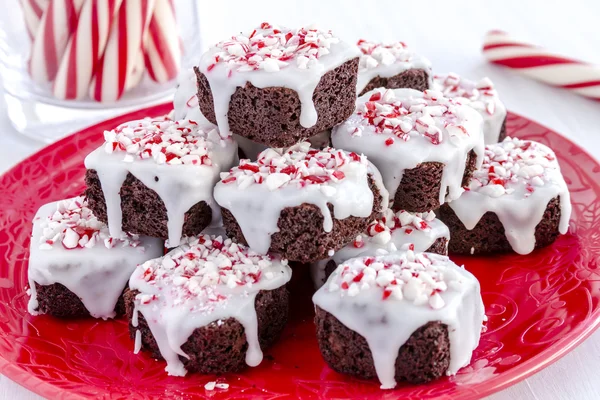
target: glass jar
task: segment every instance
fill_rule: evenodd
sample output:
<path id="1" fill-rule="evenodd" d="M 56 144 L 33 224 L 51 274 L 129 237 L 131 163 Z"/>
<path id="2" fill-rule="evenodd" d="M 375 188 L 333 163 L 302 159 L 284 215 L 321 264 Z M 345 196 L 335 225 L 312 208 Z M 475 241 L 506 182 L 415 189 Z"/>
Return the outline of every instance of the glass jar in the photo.
<path id="1" fill-rule="evenodd" d="M 196 0 L 116 0 L 112 2 L 93 0 L 5 0 L 0 15 L 0 77 L 8 118 L 19 133 L 40 140 L 48 142 L 104 119 L 135 109 L 169 100 L 173 95 L 177 70 L 190 65 L 200 52 L 198 5 Z"/>

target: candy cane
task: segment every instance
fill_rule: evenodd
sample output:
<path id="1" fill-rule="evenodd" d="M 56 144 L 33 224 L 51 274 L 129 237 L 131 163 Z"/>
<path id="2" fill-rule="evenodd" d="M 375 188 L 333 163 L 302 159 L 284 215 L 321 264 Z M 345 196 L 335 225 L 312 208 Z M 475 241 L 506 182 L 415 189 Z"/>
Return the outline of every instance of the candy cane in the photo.
<path id="1" fill-rule="evenodd" d="M 60 61 L 64 53 L 69 38 L 71 34 L 76 28 L 78 15 L 84 0 L 50 0 L 41 20 L 34 40 L 29 67 L 32 78 L 38 83 L 43 84 L 53 80 L 58 70 Z"/>
<path id="2" fill-rule="evenodd" d="M 54 96 L 61 99 L 82 99 L 87 95 L 88 89 L 98 63 L 105 49 L 108 40 L 110 27 L 121 5 L 122 0 L 87 0 L 81 9 L 78 25 L 68 44 L 53 85 Z"/>
<path id="3" fill-rule="evenodd" d="M 24 17 L 25 23 L 29 36 L 33 39 L 36 34 L 43 14 L 48 4 L 48 0 L 21 0 L 22 9 Z"/>
<path id="4" fill-rule="evenodd" d="M 142 51 L 138 51 L 138 52 L 134 66 L 130 74 L 126 79 L 125 86 L 125 92 L 133 88 L 139 84 L 142 79 L 145 68 L 145 63 L 144 56 Z"/>
<path id="5" fill-rule="evenodd" d="M 508 67 L 522 74 L 550 85 L 560 87 L 589 98 L 600 100 L 600 66 L 585 63 L 553 54 L 537 46 L 514 39 L 504 32 L 500 31 L 491 31 L 486 36 L 483 49 L 483 54 L 490 62 Z"/>
<path id="6" fill-rule="evenodd" d="M 91 83 L 89 90 L 90 97 L 100 102 L 109 102 L 118 100 L 125 93 L 127 77 L 131 75 L 134 69 L 139 52 L 142 47 L 142 40 L 147 29 L 154 6 L 154 0 L 128 0 L 123 2 L 110 33 L 104 54 L 98 64 L 95 75 Z"/>
<path id="7" fill-rule="evenodd" d="M 173 0 L 156 0 L 156 4 L 150 24 L 147 38 L 145 44 L 145 62 L 150 78 L 156 82 L 163 83 L 176 78 L 180 67 L 182 52 L 176 28 L 176 21 Z"/>

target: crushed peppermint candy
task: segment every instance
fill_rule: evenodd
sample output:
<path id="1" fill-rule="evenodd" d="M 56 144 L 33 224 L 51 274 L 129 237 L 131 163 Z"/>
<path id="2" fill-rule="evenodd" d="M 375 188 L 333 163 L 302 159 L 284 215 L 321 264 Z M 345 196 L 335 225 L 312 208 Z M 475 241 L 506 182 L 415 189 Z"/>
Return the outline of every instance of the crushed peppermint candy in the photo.
<path id="1" fill-rule="evenodd" d="M 461 275 L 453 269 L 457 266 L 445 256 L 435 254 L 414 252 L 410 250 L 372 257 L 362 257 L 351 259 L 339 265 L 326 284 L 326 289 L 330 292 L 339 292 L 341 296 L 347 296 L 354 297 L 365 291 L 374 290 L 380 291 L 382 300 L 408 301 L 417 306 L 428 305 L 433 309 L 441 309 L 445 304 L 441 294 L 449 290 L 458 290 L 463 282 Z"/>
<path id="2" fill-rule="evenodd" d="M 312 149 L 309 142 L 302 142 L 287 149 L 268 149 L 260 153 L 256 162 L 245 159 L 241 160 L 239 166 L 234 167 L 227 173 L 221 173 L 221 184 L 237 184 L 241 190 L 255 184 L 263 184 L 271 191 L 293 185 L 301 188 L 310 185 L 321 185 L 321 191 L 327 196 L 335 194 L 336 188 L 327 185 L 345 180 L 347 174 L 358 168 L 365 168 L 369 165 L 365 156 L 328 147 L 323 149 Z"/>
<path id="3" fill-rule="evenodd" d="M 128 162 L 150 159 L 154 160 L 157 164 L 180 165 L 203 165 L 212 166 L 211 153 L 217 146 L 225 146 L 225 140 L 231 140 L 230 136 L 223 138 L 216 127 L 200 126 L 195 121 L 189 120 L 174 121 L 167 118 L 157 119 L 146 118 L 141 120 L 133 121 L 119 125 L 116 129 L 104 132 L 105 143 L 104 148 L 107 153 L 124 153 L 123 161 Z"/>
<path id="4" fill-rule="evenodd" d="M 407 48 L 406 44 L 400 41 L 389 44 L 371 42 L 361 39 L 356 43 L 362 54 L 359 63 L 359 71 L 362 71 L 375 68 L 379 66 L 388 66 L 398 62 L 406 63 L 411 61 L 415 54 Z"/>
<path id="5" fill-rule="evenodd" d="M 224 382 L 208 381 L 204 386 L 205 390 L 210 391 L 217 389 L 226 390 L 229 388 L 229 384 Z"/>
<path id="6" fill-rule="evenodd" d="M 242 72 L 262 70 L 268 72 L 275 72 L 292 64 L 301 69 L 307 69 L 316 68 L 320 65 L 319 58 L 330 53 L 331 46 L 340 42 L 338 38 L 334 36 L 331 31 L 320 30 L 313 27 L 294 29 L 279 27 L 265 22 L 249 33 L 236 35 L 230 39 L 218 43 L 215 47 L 220 50 L 211 54 L 213 60 L 206 66 L 206 72 L 210 73 L 217 64 L 225 64 L 230 77 L 233 72 Z"/>
<path id="7" fill-rule="evenodd" d="M 228 300 L 233 289 L 240 288 L 247 291 L 260 282 L 275 279 L 275 273 L 268 270 L 276 262 L 286 266 L 288 261 L 276 259 L 268 255 L 260 255 L 246 247 L 219 236 L 209 235 L 201 235 L 158 259 L 150 260 L 139 266 L 132 278 L 142 280 L 148 285 L 159 289 L 158 294 L 139 293 L 135 300 L 142 304 L 149 304 L 160 300 L 164 296 L 168 296 L 174 307 L 190 301 L 190 311 L 210 314 L 218 303 Z M 198 303 L 191 300 L 202 300 Z"/>
<path id="8" fill-rule="evenodd" d="M 421 213 L 412 213 L 402 210 L 395 213 L 390 209 L 386 209 L 381 218 L 374 221 L 369 225 L 365 234 L 357 236 L 352 245 L 357 248 L 363 248 L 366 241 L 373 241 L 380 245 L 384 245 L 390 242 L 392 238 L 392 233 L 398 230 L 402 230 L 404 234 L 409 235 L 416 231 L 430 232 L 431 228 L 430 223 L 437 217 L 433 211 Z"/>
<path id="9" fill-rule="evenodd" d="M 433 81 L 433 88 L 443 93 L 443 95 L 456 101 L 462 104 L 467 104 L 481 112 L 485 112 L 490 115 L 494 115 L 497 110 L 496 106 L 498 99 L 498 94 L 491 80 L 486 77 L 476 82 L 464 79 L 454 73 L 450 73 L 446 75 L 435 75 Z"/>
<path id="10" fill-rule="evenodd" d="M 347 124 L 347 130 L 354 136 L 361 136 L 364 129 L 368 127 L 377 134 L 389 134 L 393 135 L 402 141 L 408 141 L 416 137 L 423 137 L 433 144 L 438 146 L 444 139 L 443 131 L 447 131 L 451 142 L 456 142 L 471 135 L 463 124 L 466 120 L 456 111 L 461 105 L 452 99 L 446 97 L 440 92 L 432 90 L 424 91 L 422 97 L 418 91 L 407 90 L 411 95 L 396 97 L 396 90 L 380 88 L 368 93 L 368 101 L 358 101 L 357 105 L 356 114 L 362 118 L 358 124 Z M 385 142 L 386 146 L 392 146 L 396 141 L 390 137 Z"/>
<path id="11" fill-rule="evenodd" d="M 465 190 L 474 191 L 494 198 L 507 194 L 521 195 L 526 198 L 530 196 L 538 187 L 554 183 L 560 169 L 554 152 L 546 146 L 533 141 L 507 137 L 501 143 L 486 145 L 482 167 L 474 172 L 473 177 L 469 185 Z"/>
<path id="12" fill-rule="evenodd" d="M 123 238 L 114 238 L 110 236 L 108 227 L 97 219 L 88 207 L 87 199 L 83 196 L 70 199 L 59 201 L 55 212 L 45 219 L 33 221 L 40 224 L 42 233 L 39 244 L 40 250 L 51 250 L 58 242 L 67 250 L 86 248 L 92 248 L 101 244 L 107 248 L 122 247 L 138 247 L 142 252 L 144 249 L 137 235 L 126 233 Z"/>

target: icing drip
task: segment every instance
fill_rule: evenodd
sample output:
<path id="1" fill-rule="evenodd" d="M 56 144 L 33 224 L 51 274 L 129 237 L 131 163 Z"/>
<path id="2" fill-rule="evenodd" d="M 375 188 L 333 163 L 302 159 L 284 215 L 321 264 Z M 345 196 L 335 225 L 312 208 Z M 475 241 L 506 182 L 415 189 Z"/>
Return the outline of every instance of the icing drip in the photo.
<path id="1" fill-rule="evenodd" d="M 425 252 L 438 238 L 445 238 L 449 241 L 450 237 L 448 228 L 445 224 L 435 217 L 435 213 L 431 211 L 424 213 L 411 213 L 404 211 L 394 212 L 390 209 L 385 209 L 382 218 L 372 222 L 364 233 L 358 235 L 354 241 L 336 252 L 332 257 L 311 264 L 311 273 L 314 283 L 317 288 L 322 286 L 326 280 L 325 271 L 328 262 L 332 260 L 338 265 L 352 258 L 363 256 L 375 256 L 380 250 L 393 251 L 400 249 L 410 249 L 417 252 Z"/>
<path id="2" fill-rule="evenodd" d="M 248 344 L 246 363 L 250 366 L 256 366 L 263 360 L 258 337 L 255 298 L 259 291 L 276 289 L 286 284 L 291 279 L 291 271 L 286 261 L 270 256 L 261 256 L 243 246 L 218 236 L 201 235 L 160 258 L 148 261 L 137 267 L 129 282 L 130 288 L 141 292 L 136 296 L 132 326 L 138 326 L 138 312 L 143 315 L 167 364 L 166 370 L 169 375 L 184 376 L 186 371 L 178 356 L 189 357 L 180 349 L 196 329 L 234 317 L 243 326 Z"/>
<path id="3" fill-rule="evenodd" d="M 307 129 L 315 125 L 318 117 L 313 101 L 313 93 L 324 74 L 359 56 L 359 52 L 355 47 L 341 41 L 329 31 L 324 31 L 313 28 L 288 29 L 264 23 L 251 32 L 234 36 L 230 39 L 219 43 L 207 51 L 200 60 L 199 69 L 207 77 L 212 93 L 217 123 L 222 133 L 229 134 L 228 112 L 230 99 L 237 87 L 244 87 L 247 82 L 258 88 L 275 87 L 286 87 L 297 92 L 301 105 L 300 124 Z"/>
<path id="4" fill-rule="evenodd" d="M 34 218 L 28 272 L 28 277 L 31 294 L 27 309 L 32 315 L 37 315 L 38 302 L 35 283 L 45 286 L 60 283 L 80 298 L 83 304 L 94 318 L 111 318 L 115 316 L 114 308 L 132 272 L 138 264 L 162 254 L 163 250 L 162 240 L 128 234 L 119 239 L 110 237 L 106 226 L 97 220 L 88 207 L 85 198 L 80 196 L 75 198 L 47 204 L 41 207 Z"/>
<path id="5" fill-rule="evenodd" d="M 428 253 L 416 253 L 410 250 L 374 257 L 364 257 L 351 259 L 340 265 L 323 286 L 313 295 L 313 302 L 322 309 L 331 314 L 347 327 L 365 338 L 371 351 L 375 368 L 383 390 L 395 387 L 395 363 L 400 348 L 418 328 L 430 322 L 437 321 L 447 325 L 450 343 L 450 364 L 446 374 L 453 375 L 461 368 L 469 364 L 473 350 L 477 347 L 484 318 L 484 308 L 480 293 L 479 284 L 475 277 L 463 268 L 457 266 L 445 256 Z"/>
<path id="6" fill-rule="evenodd" d="M 468 154 L 473 149 L 477 156 L 477 166 L 481 165 L 483 154 L 482 118 L 473 108 L 458 104 L 451 99 L 445 98 L 441 93 L 429 90 L 424 92 L 408 89 L 386 89 L 380 88 L 369 92 L 357 99 L 356 111 L 346 122 L 333 128 L 332 141 L 334 147 L 365 154 L 381 173 L 385 187 L 393 198 L 401 181 L 405 170 L 414 168 L 425 162 L 440 162 L 445 164 L 443 171 L 439 196 L 440 204 L 458 198 L 463 190 L 461 186 Z"/>
<path id="7" fill-rule="evenodd" d="M 231 137 L 221 137 L 214 126 L 199 126 L 195 121 L 187 120 L 178 121 L 145 119 L 122 124 L 114 130 L 104 132 L 105 144 L 88 155 L 85 160 L 85 167 L 96 171 L 101 183 L 107 207 L 108 225 L 112 236 L 119 237 L 122 233 L 122 213 L 120 201 L 120 189 L 128 173 L 140 180 L 143 184 L 157 193 L 164 203 L 167 211 L 169 240 L 174 246 L 178 244 L 181 237 L 185 214 L 192 206 L 201 201 L 205 201 L 212 209 L 213 224 L 220 222 L 220 208 L 213 202 L 212 191 L 220 172 L 229 169 L 236 159 L 237 147 Z"/>
<path id="8" fill-rule="evenodd" d="M 357 86 L 357 93 L 361 93 L 369 83 L 373 79 L 377 77 L 389 78 L 411 69 L 421 69 L 426 71 L 429 77 L 429 87 L 431 87 L 431 62 L 424 57 L 415 53 L 411 50 L 402 42 L 397 42 L 390 44 L 385 44 L 370 42 L 361 39 L 356 43 L 362 53 L 359 63 L 359 70 Z"/>
<path id="9" fill-rule="evenodd" d="M 497 143 L 507 112 L 506 108 L 500 100 L 497 92 L 491 80 L 484 78 L 477 82 L 464 79 L 453 73 L 443 75 L 438 75 L 434 76 L 432 88 L 443 93 L 445 97 L 453 98 L 458 102 L 469 105 L 478 111 L 482 116 L 484 123 L 483 129 L 484 133 L 485 143 L 490 144 Z"/>
<path id="10" fill-rule="evenodd" d="M 309 142 L 302 142 L 286 150 L 278 149 L 267 149 L 259 155 L 257 162 L 242 160 L 239 166 L 232 168 L 230 172 L 221 174 L 222 180 L 216 185 L 214 193 L 216 202 L 233 214 L 251 248 L 261 254 L 266 254 L 271 244 L 271 235 L 279 231 L 277 224 L 281 211 L 285 208 L 298 206 L 304 203 L 317 205 L 324 217 L 324 232 L 330 232 L 333 227 L 333 220 L 327 204 L 331 203 L 334 208 L 334 218 L 343 219 L 351 216 L 360 217 L 369 217 L 373 211 L 374 196 L 369 186 L 368 175 L 372 176 L 384 197 L 383 205 L 387 205 L 387 192 L 380 183 L 380 176 L 376 169 L 371 167 L 365 157 L 331 148 L 321 150 L 311 149 Z"/>
<path id="11" fill-rule="evenodd" d="M 507 137 L 503 142 L 487 145 L 483 165 L 476 171 L 468 188 L 459 199 L 449 204 L 463 224 L 468 230 L 473 229 L 486 212 L 494 212 L 502 224 L 508 241 L 515 252 L 521 254 L 527 254 L 535 249 L 535 229 L 542 219 L 545 210 L 550 200 L 559 196 L 561 214 L 558 231 L 562 234 L 567 233 L 571 210 L 570 195 L 554 152 L 546 146 L 536 142 Z"/>

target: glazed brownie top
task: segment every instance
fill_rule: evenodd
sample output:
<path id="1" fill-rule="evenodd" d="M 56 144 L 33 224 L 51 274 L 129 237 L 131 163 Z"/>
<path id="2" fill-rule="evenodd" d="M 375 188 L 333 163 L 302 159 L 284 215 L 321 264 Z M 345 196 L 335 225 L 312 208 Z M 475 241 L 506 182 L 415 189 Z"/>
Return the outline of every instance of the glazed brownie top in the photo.
<path id="1" fill-rule="evenodd" d="M 107 206 L 108 227 L 112 236 L 121 236 L 122 211 L 120 205 L 119 189 L 129 173 L 141 181 L 145 186 L 157 193 L 165 205 L 168 217 L 168 233 L 171 244 L 176 245 L 181 237 L 185 214 L 191 207 L 202 201 L 212 208 L 213 221 L 218 221 L 220 217 L 220 210 L 213 201 L 212 192 L 220 172 L 229 169 L 237 157 L 237 146 L 231 136 L 221 135 L 216 127 L 210 124 L 199 125 L 196 121 L 190 120 L 151 119 L 147 118 L 122 124 L 113 130 L 104 132 L 105 143 L 86 157 L 85 162 L 86 168 L 94 170 L 98 173 Z"/>
<path id="2" fill-rule="evenodd" d="M 385 43 L 372 42 L 361 39 L 356 43 L 362 54 L 360 58 L 357 88 L 357 93 L 361 93 L 371 80 L 377 77 L 389 78 L 411 69 L 421 69 L 427 72 L 431 81 L 431 62 L 426 58 L 416 53 L 403 42 Z"/>
<path id="3" fill-rule="evenodd" d="M 270 235 L 277 231 L 277 221 L 283 208 L 298 206 L 304 203 L 318 205 L 324 217 L 324 229 L 327 233 L 332 229 L 333 223 L 327 204 L 333 204 L 335 218 L 342 219 L 352 216 L 368 218 L 373 211 L 374 196 L 369 186 L 369 175 L 374 180 L 384 198 L 383 203 L 387 206 L 387 193 L 381 184 L 379 173 L 372 167 L 364 156 L 328 147 L 322 150 L 310 148 L 310 143 L 303 142 L 286 149 L 268 149 L 259 154 L 257 161 L 241 160 L 240 165 L 221 175 L 221 181 L 216 185 L 214 195 L 218 204 L 230 211 L 238 222 L 250 247 L 262 254 L 266 253 L 270 246 Z"/>
<path id="4" fill-rule="evenodd" d="M 38 225 L 41 230 L 38 246 L 40 250 L 49 250 L 62 245 L 63 249 L 90 248 L 98 246 L 104 246 L 109 249 L 116 247 L 139 247 L 143 251 L 140 240 L 138 235 L 126 233 L 121 238 L 114 238 L 110 236 L 106 225 L 99 221 L 88 207 L 86 198 L 82 195 L 74 198 L 55 202 L 42 207 L 34 219 L 34 225 Z M 41 215 L 50 212 L 47 216 Z"/>
<path id="5" fill-rule="evenodd" d="M 321 60 L 323 56 L 330 54 L 341 41 L 329 31 L 321 30 L 314 27 L 291 29 L 275 26 L 268 23 L 264 23 L 247 34 L 241 33 L 218 43 L 204 55 L 200 65 L 207 64 L 203 72 L 210 72 L 220 64 L 225 65 L 227 74 L 239 72 L 259 71 L 274 72 L 292 65 L 300 69 L 325 69 L 325 63 Z"/>
<path id="6" fill-rule="evenodd" d="M 332 260 L 337 264 L 358 256 L 375 256 L 380 249 L 390 251 L 401 250 L 426 251 L 438 239 L 443 238 L 450 239 L 448 227 L 436 217 L 434 212 L 412 213 L 402 210 L 395 213 L 390 209 L 386 209 L 381 218 L 372 222 L 364 233 L 358 235 L 354 241 L 338 251 L 332 257 L 316 262 L 312 269 L 313 279 L 317 286 L 321 286 L 324 280 L 326 264 Z"/>
<path id="7" fill-rule="evenodd" d="M 484 120 L 484 128 L 485 144 L 497 143 L 501 129 L 507 114 L 506 108 L 501 101 L 492 81 L 488 78 L 484 78 L 476 82 L 462 78 L 456 74 L 451 73 L 440 75 L 434 75 L 432 88 L 443 93 L 445 97 L 453 98 L 457 101 L 463 104 L 467 104 L 480 112 Z"/>
<path id="8" fill-rule="evenodd" d="M 554 152 L 545 145 L 532 141 L 508 137 L 504 141 L 486 146 L 485 155 L 482 166 L 474 172 L 473 179 L 463 195 L 455 202 L 449 204 L 467 229 L 472 229 L 486 212 L 495 212 L 503 225 L 509 242 L 516 253 L 525 254 L 531 252 L 535 246 L 535 228 L 542 219 L 548 203 L 555 197 L 560 196 L 561 217 L 558 230 L 563 234 L 567 232 L 571 210 L 570 195 Z"/>
<path id="9" fill-rule="evenodd" d="M 472 351 L 477 347 L 484 318 L 484 309 L 477 280 L 472 274 L 457 266 L 445 256 L 429 253 L 418 253 L 408 250 L 372 257 L 360 257 L 349 260 L 339 265 L 323 287 L 315 293 L 313 300 L 316 305 L 336 317 L 340 322 L 366 339 L 372 353 L 377 374 L 383 388 L 393 388 L 396 383 L 394 378 L 396 357 L 400 348 L 412 333 L 429 322 L 438 321 L 448 326 L 451 356 L 448 374 L 453 374 L 469 363 Z"/>
<path id="10" fill-rule="evenodd" d="M 439 203 L 443 202 L 448 188 L 450 200 L 457 198 L 462 191 L 461 186 L 468 153 L 473 149 L 478 157 L 479 166 L 483 157 L 483 148 L 482 117 L 472 108 L 446 97 L 442 93 L 430 90 L 423 92 L 410 89 L 389 89 L 379 88 L 365 94 L 357 99 L 356 111 L 347 121 L 333 129 L 332 140 L 334 147 L 364 153 L 379 169 L 382 174 L 386 188 L 393 196 L 401 181 L 404 170 L 414 168 L 424 162 L 440 162 L 445 164 Z"/>
<path id="11" fill-rule="evenodd" d="M 157 164 L 180 165 L 200 165 L 213 166 L 213 159 L 218 163 L 220 153 L 224 152 L 224 148 L 233 144 L 233 139 L 229 136 L 221 137 L 217 128 L 210 125 L 200 126 L 196 121 L 188 120 L 175 121 L 166 118 L 153 120 L 148 118 L 141 120 L 129 122 L 119 125 L 116 129 L 104 132 L 105 143 L 104 148 L 107 154 L 119 153 L 123 154 L 122 161 L 127 162 L 151 159 Z"/>
<path id="12" fill-rule="evenodd" d="M 275 87 L 285 87 L 297 92 L 302 106 L 300 118 L 301 127 L 310 128 L 316 124 L 318 116 L 312 100 L 314 91 L 323 75 L 349 61 L 358 57 L 360 53 L 357 48 L 340 40 L 329 31 L 320 30 L 313 27 L 294 29 L 279 27 L 266 22 L 247 33 L 241 33 L 219 43 L 211 48 L 202 56 L 198 67 L 208 80 L 212 93 L 217 123 L 222 132 L 229 132 L 228 111 L 230 98 L 238 87 L 244 87 L 247 82 L 258 88 Z"/>
<path id="13" fill-rule="evenodd" d="M 88 206 L 84 196 L 74 198 L 47 204 L 41 207 L 34 218 L 28 274 L 31 293 L 29 311 L 34 314 L 37 307 L 35 284 L 48 285 L 59 283 L 80 297 L 92 316 L 107 318 L 114 316 L 114 307 L 131 273 L 137 264 L 163 253 L 162 240 L 125 233 L 119 238 L 111 237 L 106 226 L 95 218 Z"/>
<path id="14" fill-rule="evenodd" d="M 244 326 L 248 348 L 245 361 L 251 366 L 258 365 L 263 358 L 257 335 L 257 322 L 254 302 L 256 294 L 262 290 L 273 290 L 286 284 L 291 279 L 291 271 L 286 260 L 267 255 L 259 255 L 246 247 L 219 236 L 202 235 L 173 250 L 163 257 L 148 261 L 136 268 L 129 281 L 130 289 L 139 291 L 135 299 L 135 309 L 132 324 L 137 327 L 137 313 L 141 312 L 149 326 L 167 363 L 167 372 L 172 375 L 185 375 L 185 369 L 178 356 L 183 354 L 181 348 L 195 329 L 203 327 L 213 322 L 219 323 L 229 318 L 235 318 Z"/>

